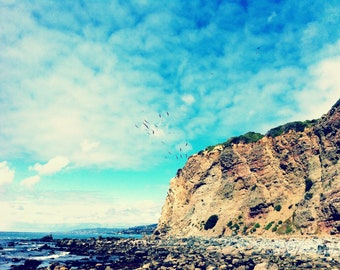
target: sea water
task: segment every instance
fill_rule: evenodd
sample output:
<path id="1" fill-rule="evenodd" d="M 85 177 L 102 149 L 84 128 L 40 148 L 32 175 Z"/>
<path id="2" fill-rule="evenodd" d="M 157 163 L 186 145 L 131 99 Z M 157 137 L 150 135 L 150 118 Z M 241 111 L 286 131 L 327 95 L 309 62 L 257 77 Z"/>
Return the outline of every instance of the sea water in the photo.
<path id="1" fill-rule="evenodd" d="M 63 238 L 82 239 L 104 237 L 118 237 L 141 238 L 143 235 L 133 234 L 135 235 L 111 234 L 85 233 L 75 233 L 71 232 L 67 233 L 63 232 L 50 233 L 42 232 L 0 232 L 0 270 L 8 270 L 11 266 L 18 265 L 22 265 L 26 259 L 42 261 L 39 267 L 46 267 L 55 262 L 60 262 L 74 260 L 81 260 L 86 258 L 86 256 L 79 256 L 70 254 L 67 252 L 56 249 L 54 242 L 45 242 L 38 240 L 47 235 L 52 235 L 54 239 L 65 239 Z M 46 244 L 48 248 L 43 248 Z"/>

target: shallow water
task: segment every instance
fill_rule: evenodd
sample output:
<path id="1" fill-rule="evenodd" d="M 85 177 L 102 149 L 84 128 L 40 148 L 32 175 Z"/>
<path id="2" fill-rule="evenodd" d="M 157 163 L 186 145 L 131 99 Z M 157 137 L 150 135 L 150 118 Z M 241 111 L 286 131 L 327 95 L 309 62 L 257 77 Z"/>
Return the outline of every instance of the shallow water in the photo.
<path id="1" fill-rule="evenodd" d="M 59 250 L 56 246 L 54 242 L 43 242 L 38 240 L 51 233 L 35 233 L 29 232 L 30 233 L 19 232 L 0 232 L 0 270 L 9 270 L 11 266 L 19 265 L 23 265 L 26 259 L 36 260 L 41 262 L 40 267 L 46 267 L 55 262 L 76 261 L 88 259 L 90 258 L 86 256 L 79 256 L 70 254 L 67 252 Z M 53 239 L 65 239 L 63 238 L 82 239 L 104 237 L 120 237 L 141 238 L 141 235 L 122 235 L 106 234 L 108 235 L 88 234 L 62 233 L 52 233 Z"/>

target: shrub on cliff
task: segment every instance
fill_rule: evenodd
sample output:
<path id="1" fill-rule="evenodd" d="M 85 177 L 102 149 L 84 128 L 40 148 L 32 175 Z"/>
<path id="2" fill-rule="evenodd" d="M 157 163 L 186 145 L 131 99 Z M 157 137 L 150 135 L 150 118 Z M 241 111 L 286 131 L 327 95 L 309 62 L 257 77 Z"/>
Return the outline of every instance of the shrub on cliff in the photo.
<path id="1" fill-rule="evenodd" d="M 293 130 L 298 132 L 302 132 L 307 127 L 309 127 L 315 124 L 318 120 L 313 119 L 315 120 L 297 121 L 288 123 L 271 129 L 266 133 L 266 135 L 272 137 L 276 137 L 284 133 L 286 133 L 290 130 Z"/>
<path id="2" fill-rule="evenodd" d="M 272 221 L 265 226 L 265 230 L 269 230 L 275 222 L 273 221 Z"/>
<path id="3" fill-rule="evenodd" d="M 232 137 L 229 139 L 224 143 L 222 144 L 226 147 L 233 145 L 231 144 L 245 143 L 249 143 L 256 142 L 264 137 L 264 135 L 260 133 L 252 132 L 248 132 L 244 134 L 236 137 Z"/>
<path id="4" fill-rule="evenodd" d="M 282 208 L 281 205 L 277 205 L 274 207 L 274 211 L 275 210 L 279 212 Z"/>
<path id="5" fill-rule="evenodd" d="M 313 196 L 313 193 L 305 193 L 304 199 L 306 200 L 310 200 Z"/>
<path id="6" fill-rule="evenodd" d="M 207 230 L 214 228 L 214 227 L 216 224 L 218 220 L 218 216 L 217 215 L 213 215 L 209 217 L 204 226 L 204 229 Z"/>
<path id="7" fill-rule="evenodd" d="M 209 152 L 213 150 L 214 149 L 216 145 L 211 146 L 206 147 L 206 149 L 205 150 Z"/>

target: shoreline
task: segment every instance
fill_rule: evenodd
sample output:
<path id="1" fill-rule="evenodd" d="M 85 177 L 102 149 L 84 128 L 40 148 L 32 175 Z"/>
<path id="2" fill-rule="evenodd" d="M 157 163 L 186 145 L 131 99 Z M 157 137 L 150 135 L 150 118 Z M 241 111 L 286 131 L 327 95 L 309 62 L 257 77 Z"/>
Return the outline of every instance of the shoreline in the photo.
<path id="1" fill-rule="evenodd" d="M 110 237 L 103 237 L 83 239 L 67 238 L 44 242 L 44 248 L 49 252 L 65 252 L 79 259 L 73 260 L 63 260 L 59 258 L 44 264 L 40 261 L 36 262 L 35 268 L 28 268 L 29 264 L 35 261 L 27 260 L 11 268 L 13 270 L 32 269 L 47 270 L 93 269 L 100 270 L 123 269 L 193 269 L 200 270 L 207 269 L 211 270 L 218 269 L 256 270 L 261 269 L 304 269 L 308 268 L 319 269 L 340 269 L 340 237 L 332 237 L 286 238 L 273 239 L 261 237 L 247 236 L 234 236 L 218 238 L 204 237 L 191 237 L 177 238 L 173 237 L 161 238 L 147 236 L 142 239 Z"/>

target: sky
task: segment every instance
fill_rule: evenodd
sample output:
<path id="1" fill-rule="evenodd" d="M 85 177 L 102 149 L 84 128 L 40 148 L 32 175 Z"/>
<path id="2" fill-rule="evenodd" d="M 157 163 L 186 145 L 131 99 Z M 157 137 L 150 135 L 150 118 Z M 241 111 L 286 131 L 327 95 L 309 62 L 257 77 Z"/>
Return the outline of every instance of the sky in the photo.
<path id="1" fill-rule="evenodd" d="M 336 0 L 295 1 L 263 0 L 160 1 L 144 0 L 62 1 L 56 0 L 42 1 L 0 0 L 0 231 L 59 231 L 80 228 L 105 227 L 121 227 L 157 223 L 171 180 L 184 165 L 188 157 L 209 146 L 223 142 L 232 136 L 236 136 L 252 131 L 264 133 L 273 127 L 292 121 L 318 118 L 327 112 L 340 96 L 340 2 Z"/>

